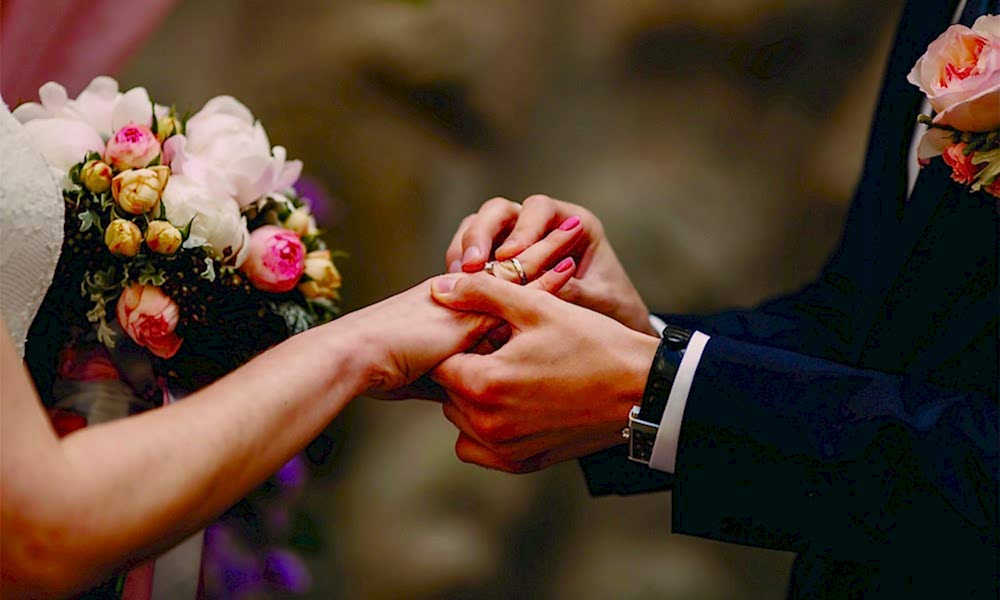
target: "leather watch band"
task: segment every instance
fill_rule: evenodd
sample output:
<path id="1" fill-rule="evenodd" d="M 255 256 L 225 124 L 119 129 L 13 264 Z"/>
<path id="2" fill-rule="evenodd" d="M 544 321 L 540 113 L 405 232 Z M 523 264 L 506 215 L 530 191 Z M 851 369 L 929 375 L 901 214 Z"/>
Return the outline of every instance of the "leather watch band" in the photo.
<path id="1" fill-rule="evenodd" d="M 668 324 L 663 332 L 661 343 L 654 358 L 640 408 L 639 419 L 654 424 L 659 424 L 665 411 L 668 398 L 685 351 L 692 335 L 690 331 Z"/>

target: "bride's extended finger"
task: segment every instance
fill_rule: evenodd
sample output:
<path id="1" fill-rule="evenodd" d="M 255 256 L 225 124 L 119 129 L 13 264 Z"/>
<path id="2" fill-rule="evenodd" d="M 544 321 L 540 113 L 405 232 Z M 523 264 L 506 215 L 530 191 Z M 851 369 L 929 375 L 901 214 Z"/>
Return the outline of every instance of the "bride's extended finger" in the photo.
<path id="1" fill-rule="evenodd" d="M 528 280 L 532 281 L 547 269 L 558 263 L 560 259 L 569 255 L 572 249 L 578 245 L 585 232 L 580 220 L 568 221 L 568 227 L 557 229 L 551 232 L 543 239 L 524 250 L 517 257 Z"/>
<path id="2" fill-rule="evenodd" d="M 559 262 L 553 269 L 544 273 L 534 281 L 528 284 L 528 287 L 542 290 L 552 294 L 558 294 L 561 289 L 570 281 L 576 269 L 576 263 L 573 258 L 568 257 Z"/>
<path id="3" fill-rule="evenodd" d="M 511 257 L 517 256 L 526 249 L 544 238 L 549 231 L 558 227 L 572 227 L 573 216 L 560 214 L 561 203 L 545 195 L 537 194 L 525 199 L 522 204 L 522 210 L 513 229 L 504 242 L 496 249 L 496 255 L 499 260 L 504 260 Z M 577 224 L 580 220 L 577 216 L 576 220 Z"/>
<path id="4" fill-rule="evenodd" d="M 497 240 L 504 231 L 510 229 L 517 220 L 521 210 L 521 205 L 502 198 L 493 198 L 484 204 L 466 229 L 462 237 L 462 252 L 461 261 L 462 269 L 466 272 L 477 272 L 483 269 L 484 264 L 490 258 L 491 252 Z"/>
<path id="5" fill-rule="evenodd" d="M 463 250 L 462 243 L 462 239 L 466 231 L 476 215 L 472 214 L 465 217 L 460 223 L 446 252 L 445 259 L 446 268 L 448 273 L 454 273 L 461 272 L 462 265 L 461 260 Z"/>

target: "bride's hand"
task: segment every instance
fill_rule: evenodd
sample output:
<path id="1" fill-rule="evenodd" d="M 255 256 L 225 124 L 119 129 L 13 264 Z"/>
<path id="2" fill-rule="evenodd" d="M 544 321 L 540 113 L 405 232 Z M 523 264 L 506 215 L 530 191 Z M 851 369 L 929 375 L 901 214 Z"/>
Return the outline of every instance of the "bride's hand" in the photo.
<path id="1" fill-rule="evenodd" d="M 383 398 L 426 396 L 431 394 L 415 394 L 412 387 L 402 394 L 393 392 L 413 383 L 448 357 L 469 350 L 500 325 L 501 321 L 489 315 L 451 310 L 434 301 L 429 292 L 431 281 L 439 289 L 450 289 L 459 279 L 475 276 L 464 274 L 449 274 L 440 276 L 374 305 L 347 315 L 330 324 L 337 328 L 336 335 L 353 335 L 362 361 L 367 391 Z M 575 271 L 575 261 L 567 259 L 556 268 L 539 275 L 527 287 L 555 294 L 569 281 Z"/>
<path id="2" fill-rule="evenodd" d="M 463 220 L 446 254 L 446 262 L 450 272 L 474 272 L 480 270 L 494 247 L 496 260 L 522 257 L 543 237 L 551 232 L 581 230 L 580 238 L 570 254 L 578 260 L 579 266 L 576 275 L 558 294 L 560 298 L 606 315 L 637 331 L 649 334 L 656 334 L 649 322 L 649 311 L 618 259 L 604 232 L 601 222 L 588 209 L 542 195 L 532 195 L 519 204 L 502 198 L 495 198 L 485 203 L 479 211 Z"/>

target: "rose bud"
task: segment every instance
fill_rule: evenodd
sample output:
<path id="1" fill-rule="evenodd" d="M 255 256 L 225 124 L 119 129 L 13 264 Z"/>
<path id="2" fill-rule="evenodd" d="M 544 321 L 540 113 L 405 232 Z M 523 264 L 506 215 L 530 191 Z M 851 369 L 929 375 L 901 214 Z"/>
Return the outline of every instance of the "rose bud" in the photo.
<path id="1" fill-rule="evenodd" d="M 342 279 L 340 274 L 333 262 L 329 249 L 307 253 L 305 260 L 305 267 L 304 271 L 309 280 L 302 282 L 298 287 L 299 291 L 308 299 L 315 299 L 322 298 L 333 299 L 338 297 L 337 291 L 342 286 Z"/>
<path id="2" fill-rule="evenodd" d="M 178 134 L 182 133 L 182 125 L 180 119 L 173 115 L 168 115 L 157 119 L 157 138 L 161 144 L 168 138 L 176 133 Z"/>
<path id="3" fill-rule="evenodd" d="M 80 173 L 81 180 L 85 188 L 90 191 L 97 194 L 104 193 L 110 189 L 113 176 L 113 171 L 111 167 L 105 163 L 98 160 L 91 160 L 86 162 Z"/>
<path id="4" fill-rule="evenodd" d="M 147 213 L 158 205 L 162 192 L 166 185 L 170 174 L 170 168 L 161 165 L 142 169 L 128 170 L 121 173 L 113 178 L 111 188 L 114 199 L 123 210 L 131 214 L 139 215 Z"/>
<path id="5" fill-rule="evenodd" d="M 147 349 L 156 356 L 166 359 L 172 358 L 178 351 L 183 341 L 175 332 L 179 319 L 179 306 L 157 286 L 133 284 L 123 290 L 116 307 L 116 314 L 119 325 L 137 344 Z"/>
<path id="6" fill-rule="evenodd" d="M 250 234 L 250 248 L 246 259 L 240 268 L 256 288 L 262 291 L 274 293 L 283 293 L 292 290 L 296 285 L 304 272 L 305 246 L 294 232 L 275 226 L 262 226 Z"/>
<path id="7" fill-rule="evenodd" d="M 307 208 L 298 208 L 293 210 L 283 224 L 285 228 L 293 231 L 301 237 L 314 234 L 318 231 L 315 220 Z"/>
<path id="8" fill-rule="evenodd" d="M 140 248 L 142 240 L 142 234 L 138 226 L 131 222 L 125 219 L 115 219 L 109 225 L 105 233 L 105 244 L 114 255 L 124 258 L 130 258 L 135 256 L 138 252 Z"/>
<path id="9" fill-rule="evenodd" d="M 173 225 L 167 221 L 157 220 L 149 223 L 145 238 L 146 244 L 153 252 L 164 255 L 170 255 L 174 253 L 179 249 L 183 242 L 183 237 L 180 231 Z"/>
<path id="10" fill-rule="evenodd" d="M 104 157 L 106 162 L 119 171 L 135 168 L 144 168 L 161 153 L 161 143 L 149 127 L 132 123 L 118 130 L 107 143 Z"/>

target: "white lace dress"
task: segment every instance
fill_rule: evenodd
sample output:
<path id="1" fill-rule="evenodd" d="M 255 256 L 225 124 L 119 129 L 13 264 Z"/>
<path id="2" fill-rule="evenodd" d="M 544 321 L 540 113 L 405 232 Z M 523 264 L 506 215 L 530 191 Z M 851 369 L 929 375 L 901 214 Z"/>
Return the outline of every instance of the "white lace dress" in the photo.
<path id="1" fill-rule="evenodd" d="M 0 99 L 0 313 L 18 351 L 23 355 L 27 332 L 52 281 L 59 258 L 63 240 L 64 207 L 61 192 L 42 156 L 34 150 L 21 124 L 16 121 L 4 103 Z"/>

